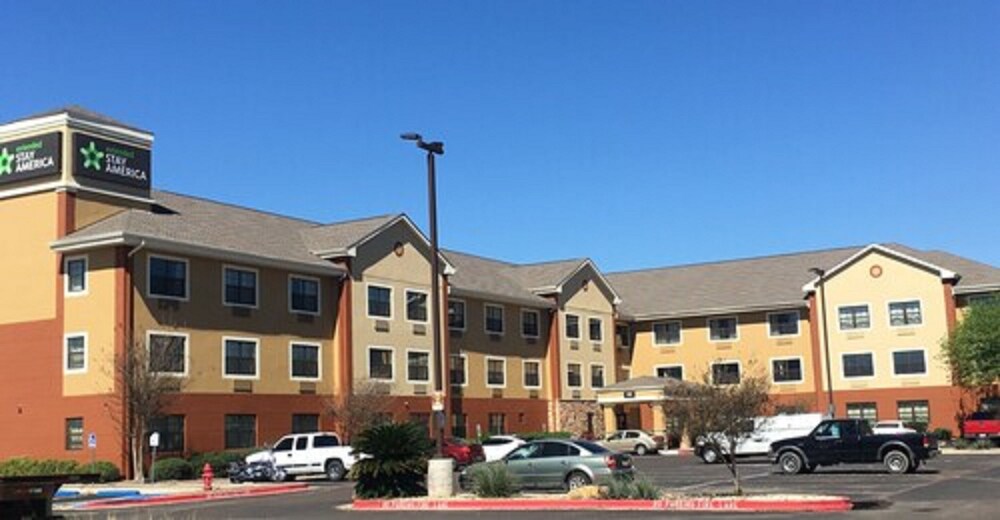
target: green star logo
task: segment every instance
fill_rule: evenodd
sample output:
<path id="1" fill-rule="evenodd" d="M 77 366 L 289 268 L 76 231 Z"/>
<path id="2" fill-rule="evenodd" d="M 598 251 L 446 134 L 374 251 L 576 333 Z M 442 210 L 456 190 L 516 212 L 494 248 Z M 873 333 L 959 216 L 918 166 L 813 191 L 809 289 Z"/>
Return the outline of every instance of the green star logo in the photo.
<path id="1" fill-rule="evenodd" d="M 83 168 L 92 168 L 97 171 L 101 170 L 101 161 L 105 154 L 97 149 L 95 144 L 92 140 L 87 147 L 81 148 L 80 151 L 83 155 L 84 159 L 84 163 Z"/>
<path id="2" fill-rule="evenodd" d="M 13 166 L 14 156 L 10 154 L 6 148 L 3 148 L 0 152 L 0 175 L 8 175 L 13 173 Z"/>

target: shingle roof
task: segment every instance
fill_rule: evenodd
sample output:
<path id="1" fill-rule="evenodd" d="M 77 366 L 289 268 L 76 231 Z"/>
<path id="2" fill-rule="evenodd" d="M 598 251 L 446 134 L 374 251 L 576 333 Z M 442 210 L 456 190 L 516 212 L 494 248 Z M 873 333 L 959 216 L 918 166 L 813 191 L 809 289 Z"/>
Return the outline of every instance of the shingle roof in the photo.
<path id="1" fill-rule="evenodd" d="M 346 250 L 401 216 L 398 213 L 394 215 L 383 215 L 319 226 L 303 231 L 303 237 L 307 246 L 312 253 L 319 254 Z"/>
<path id="2" fill-rule="evenodd" d="M 480 295 L 494 295 L 507 299 L 532 305 L 551 306 L 551 302 L 532 293 L 527 285 L 515 274 L 518 269 L 518 265 L 455 251 L 447 250 L 442 253 L 455 267 L 456 271 L 450 279 L 449 283 L 458 293 L 463 291 Z"/>
<path id="3" fill-rule="evenodd" d="M 117 126 L 149 134 L 153 133 L 140 128 L 120 121 L 103 114 L 88 109 L 78 105 L 69 105 L 8 121 L 1 124 L 6 124 L 51 116 L 62 114 L 66 114 L 75 119 L 101 124 Z"/>
<path id="4" fill-rule="evenodd" d="M 530 289 L 553 287 L 564 281 L 576 271 L 587 260 L 582 258 L 572 259 L 512 266 L 511 275 L 524 287 Z"/>
<path id="5" fill-rule="evenodd" d="M 977 286 L 1000 286 L 1000 269 L 987 264 L 982 263 L 950 253 L 938 250 L 916 250 L 900 244 L 887 244 L 888 247 L 923 260 L 959 273 L 960 278 L 956 285 L 956 292 L 966 292 Z"/>

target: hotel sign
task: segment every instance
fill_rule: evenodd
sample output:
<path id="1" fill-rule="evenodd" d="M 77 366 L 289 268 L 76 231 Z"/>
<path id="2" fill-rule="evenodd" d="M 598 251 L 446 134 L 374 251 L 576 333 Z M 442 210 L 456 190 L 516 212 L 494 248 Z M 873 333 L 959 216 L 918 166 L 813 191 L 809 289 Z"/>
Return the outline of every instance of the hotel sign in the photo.
<path id="1" fill-rule="evenodd" d="M 110 141 L 81 133 L 75 133 L 73 141 L 74 175 L 120 184 L 142 189 L 149 189 L 151 177 L 151 154 L 148 150 Z"/>
<path id="2" fill-rule="evenodd" d="M 0 142 L 0 184 L 14 182 L 57 174 L 61 171 L 61 154 L 62 134 L 58 132 L 32 137 Z"/>

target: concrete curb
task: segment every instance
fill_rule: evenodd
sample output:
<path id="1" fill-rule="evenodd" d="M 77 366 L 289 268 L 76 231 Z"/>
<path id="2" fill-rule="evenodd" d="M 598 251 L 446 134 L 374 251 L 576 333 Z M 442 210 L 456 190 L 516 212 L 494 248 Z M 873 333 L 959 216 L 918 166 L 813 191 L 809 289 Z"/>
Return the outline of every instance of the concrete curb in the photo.
<path id="1" fill-rule="evenodd" d="M 409 499 L 372 500 L 354 499 L 352 509 L 356 511 L 516 511 L 532 510 L 589 511 L 652 511 L 725 512 L 826 512 L 847 511 L 853 507 L 849 498 L 838 496 L 810 498 L 798 500 L 762 497 L 724 498 L 696 497 L 691 498 L 651 500 L 543 499 L 457 499 L 443 500 Z"/>
<path id="2" fill-rule="evenodd" d="M 149 506 L 204 501 L 225 500 L 229 499 L 276 495 L 306 491 L 310 486 L 304 483 L 267 486 L 262 486 L 244 489 L 226 490 L 211 492 L 195 492 L 179 493 L 151 496 L 144 498 L 140 497 L 99 500 L 90 501 L 82 505 L 79 509 L 88 511 L 97 510 L 114 509 L 141 506 Z"/>

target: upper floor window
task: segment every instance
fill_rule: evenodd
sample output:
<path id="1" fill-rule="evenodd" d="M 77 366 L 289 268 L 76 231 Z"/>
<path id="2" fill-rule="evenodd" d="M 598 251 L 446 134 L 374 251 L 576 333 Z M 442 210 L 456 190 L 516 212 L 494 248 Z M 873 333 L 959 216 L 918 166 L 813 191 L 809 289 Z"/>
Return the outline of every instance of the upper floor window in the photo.
<path id="1" fill-rule="evenodd" d="M 391 348 L 375 347 L 370 347 L 368 353 L 368 372 L 369 378 L 375 380 L 390 381 L 394 379 L 393 362 L 393 356 L 394 352 Z"/>
<path id="2" fill-rule="evenodd" d="M 427 293 L 422 291 L 405 290 L 406 302 L 406 319 L 410 321 L 425 322 L 428 320 Z"/>
<path id="3" fill-rule="evenodd" d="M 922 375 L 927 373 L 927 370 L 924 350 L 919 349 L 909 350 L 896 351 L 892 353 L 894 372 L 895 375 Z"/>
<path id="4" fill-rule="evenodd" d="M 448 299 L 448 324 L 450 329 L 459 330 L 465 330 L 466 326 L 466 305 L 464 301 L 460 300 L 456 300 Z"/>
<path id="5" fill-rule="evenodd" d="M 524 379 L 523 383 L 526 388 L 536 388 L 540 387 L 540 369 L 541 363 L 538 361 L 526 361 L 523 362 Z"/>
<path id="6" fill-rule="evenodd" d="M 419 351 L 407 351 L 407 378 L 408 382 L 423 383 L 430 381 L 430 356 L 429 352 Z"/>
<path id="7" fill-rule="evenodd" d="M 656 376 L 660 378 L 671 378 L 679 380 L 683 380 L 683 366 L 676 365 L 674 366 L 662 366 L 656 368 Z"/>
<path id="8" fill-rule="evenodd" d="M 769 331 L 769 336 L 795 336 L 799 334 L 799 315 L 798 311 L 789 311 L 787 312 L 772 313 L 768 315 Z"/>
<path id="9" fill-rule="evenodd" d="M 605 383 L 604 377 L 605 369 L 604 365 L 594 364 L 590 366 L 591 370 L 591 388 L 603 388 Z"/>
<path id="10" fill-rule="evenodd" d="M 737 319 L 733 317 L 728 318 L 714 318 L 708 320 L 710 336 L 710 341 L 722 341 L 737 340 L 738 336 Z"/>
<path id="11" fill-rule="evenodd" d="M 566 322 L 565 325 L 565 334 L 568 339 L 580 339 L 580 317 L 572 314 L 566 314 L 565 317 Z"/>
<path id="12" fill-rule="evenodd" d="M 71 334 L 66 336 L 65 341 L 65 372 L 70 373 L 85 372 L 87 369 L 87 339 L 86 334 Z"/>
<path id="13" fill-rule="evenodd" d="M 712 375 L 712 383 L 716 385 L 738 384 L 740 380 L 740 367 L 738 362 L 725 362 L 721 363 L 714 363 L 711 365 Z"/>
<path id="14" fill-rule="evenodd" d="M 290 301 L 290 310 L 293 312 L 298 312 L 314 314 L 318 314 L 320 310 L 320 283 L 318 279 L 295 276 L 291 276 L 289 281 Z"/>
<path id="15" fill-rule="evenodd" d="M 567 366 L 567 386 L 574 388 L 582 387 L 582 366 L 578 363 L 569 363 Z"/>
<path id="16" fill-rule="evenodd" d="M 373 285 L 368 285 L 367 290 L 367 312 L 369 317 L 391 319 L 392 315 L 392 288 L 383 286 Z"/>
<path id="17" fill-rule="evenodd" d="M 865 353 L 843 354 L 842 356 L 843 378 L 869 377 L 874 376 L 874 362 L 872 352 Z"/>
<path id="18" fill-rule="evenodd" d="M 487 380 L 486 382 L 488 387 L 501 387 L 505 386 L 506 380 L 506 360 L 503 358 L 495 358 L 488 357 L 486 358 Z"/>
<path id="19" fill-rule="evenodd" d="M 186 300 L 188 296 L 188 264 L 186 260 L 155 256 L 150 256 L 148 262 L 148 292 L 150 297 L 168 298 Z"/>
<path id="20" fill-rule="evenodd" d="M 149 368 L 151 372 L 156 373 L 179 375 L 187 374 L 187 336 L 179 334 L 159 333 L 149 333 L 148 342 Z"/>
<path id="21" fill-rule="evenodd" d="M 681 321 L 670 321 L 672 322 L 653 323 L 654 344 L 659 345 L 671 345 L 681 343 Z"/>
<path id="22" fill-rule="evenodd" d="M 233 377 L 247 377 L 252 378 L 257 376 L 258 372 L 258 349 L 259 343 L 255 340 L 231 339 L 224 339 L 224 376 Z"/>
<path id="23" fill-rule="evenodd" d="M 630 342 L 631 338 L 630 330 L 627 325 L 617 325 L 615 328 L 618 344 L 621 348 L 626 348 L 631 346 Z"/>
<path id="24" fill-rule="evenodd" d="M 772 378 L 775 383 L 790 383 L 803 381 L 802 366 L 802 362 L 800 358 L 788 358 L 784 359 L 778 359 L 772 360 Z"/>
<path id="25" fill-rule="evenodd" d="M 870 328 L 870 316 L 868 304 L 843 306 L 838 308 L 839 324 L 841 330 L 867 329 Z"/>
<path id="26" fill-rule="evenodd" d="M 532 310 L 522 310 L 521 314 L 522 336 L 529 338 L 535 338 L 539 337 L 539 315 L 538 311 Z"/>
<path id="27" fill-rule="evenodd" d="M 225 286 L 224 295 L 224 304 L 229 305 L 255 307 L 257 306 L 257 272 L 254 270 L 231 267 L 224 267 L 224 282 Z"/>
<path id="28" fill-rule="evenodd" d="M 589 318 L 588 323 L 589 333 L 589 337 L 591 341 L 599 342 L 603 340 L 603 321 L 599 318 Z"/>
<path id="29" fill-rule="evenodd" d="M 314 380 L 320 378 L 320 346 L 317 344 L 312 344 L 292 343 L 290 346 L 291 350 L 290 354 L 291 358 L 291 378 L 296 379 L 305 379 Z"/>
<path id="30" fill-rule="evenodd" d="M 896 302 L 889 303 L 889 307 L 890 325 L 894 327 L 899 326 L 907 326 L 918 325 L 922 323 L 921 303 L 917 299 L 912 301 Z"/>
<path id="31" fill-rule="evenodd" d="M 64 263 L 65 281 L 65 292 L 70 295 L 79 295 L 86 294 L 87 290 L 87 277 L 88 263 L 86 255 L 85 256 L 71 257 L 66 258 Z"/>
<path id="32" fill-rule="evenodd" d="M 450 363 L 449 380 L 451 385 L 456 386 L 464 386 L 467 382 L 467 356 L 464 354 L 452 354 L 450 357 Z"/>
<path id="33" fill-rule="evenodd" d="M 487 333 L 496 334 L 503 334 L 504 330 L 504 309 L 501 305 L 485 304 L 485 329 Z"/>

